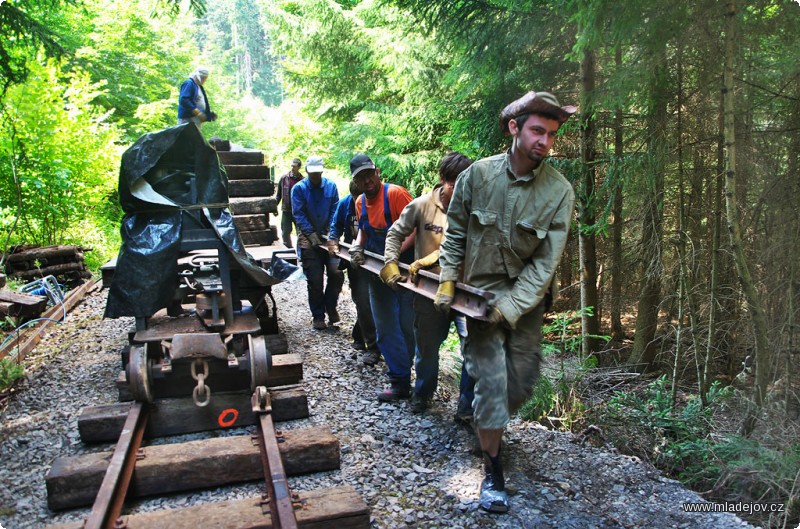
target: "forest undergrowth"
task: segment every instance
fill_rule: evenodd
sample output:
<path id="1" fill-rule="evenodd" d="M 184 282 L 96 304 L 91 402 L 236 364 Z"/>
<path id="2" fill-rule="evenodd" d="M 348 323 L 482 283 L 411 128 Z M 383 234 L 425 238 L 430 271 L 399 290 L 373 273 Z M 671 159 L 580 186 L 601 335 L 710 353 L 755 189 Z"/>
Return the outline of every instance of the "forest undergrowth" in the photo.
<path id="1" fill-rule="evenodd" d="M 642 374 L 607 358 L 624 358 L 629 344 L 607 343 L 603 352 L 583 359 L 580 354 L 580 313 L 570 311 L 551 315 L 545 325 L 542 374 L 533 395 L 520 411 L 522 420 L 535 421 L 551 429 L 571 432 L 577 436 L 589 436 L 596 445 L 641 459 L 715 503 L 780 504 L 783 512 L 736 513 L 752 524 L 766 528 L 796 527 L 800 520 L 800 424 L 796 413 L 786 411 L 784 387 L 778 383 L 771 387 L 771 400 L 761 411 L 757 426 L 749 436 L 740 435 L 741 424 L 752 403 L 746 396 L 752 394 L 753 375 L 746 372 L 733 380 L 713 383 L 703 405 L 691 380 L 682 380 L 674 387 L 668 376 L 655 371 Z M 453 333 L 445 344 L 446 384 L 456 394 L 460 367 L 457 336 Z M 604 358 L 601 366 L 597 356 Z"/>

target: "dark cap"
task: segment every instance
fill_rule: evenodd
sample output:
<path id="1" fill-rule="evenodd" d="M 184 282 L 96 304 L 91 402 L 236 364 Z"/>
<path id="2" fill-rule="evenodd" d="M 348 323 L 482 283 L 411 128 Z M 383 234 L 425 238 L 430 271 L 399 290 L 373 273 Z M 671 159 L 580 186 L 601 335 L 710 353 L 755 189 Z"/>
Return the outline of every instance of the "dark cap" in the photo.
<path id="1" fill-rule="evenodd" d="M 577 107 L 569 105 L 561 107 L 557 99 L 552 93 L 546 92 L 538 92 L 530 91 L 520 98 L 514 101 L 505 107 L 500 114 L 500 127 L 503 132 L 508 133 L 509 129 L 508 125 L 509 121 L 525 114 L 546 114 L 554 116 L 562 125 L 573 114 L 577 111 Z"/>
<path id="2" fill-rule="evenodd" d="M 364 170 L 373 169 L 373 171 L 376 167 L 372 160 L 367 156 L 363 154 L 360 154 L 353 157 L 350 162 L 350 167 L 351 175 L 354 179 L 358 173 Z"/>

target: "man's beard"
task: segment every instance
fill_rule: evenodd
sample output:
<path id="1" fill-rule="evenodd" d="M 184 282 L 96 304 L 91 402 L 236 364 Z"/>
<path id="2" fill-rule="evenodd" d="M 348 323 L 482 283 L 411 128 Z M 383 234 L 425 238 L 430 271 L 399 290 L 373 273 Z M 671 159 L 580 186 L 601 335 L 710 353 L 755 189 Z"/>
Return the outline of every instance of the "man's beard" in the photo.
<path id="1" fill-rule="evenodd" d="M 528 151 L 527 156 L 527 158 L 533 162 L 534 162 L 534 169 L 539 167 L 538 166 L 540 165 L 544 158 L 544 156 L 540 155 L 539 154 L 532 151 Z"/>

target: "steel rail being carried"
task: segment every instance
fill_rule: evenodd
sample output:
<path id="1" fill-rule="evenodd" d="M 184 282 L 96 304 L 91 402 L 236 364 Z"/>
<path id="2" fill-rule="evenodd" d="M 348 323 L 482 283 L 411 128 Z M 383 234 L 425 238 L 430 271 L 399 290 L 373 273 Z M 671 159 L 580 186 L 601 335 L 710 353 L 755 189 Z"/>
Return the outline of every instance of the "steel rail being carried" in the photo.
<path id="1" fill-rule="evenodd" d="M 466 316 L 481 320 L 486 319 L 486 311 L 495 294 L 460 282 L 457 283 L 452 309 Z M 400 270 L 406 272 L 405 281 L 397 282 L 400 286 L 432 300 L 435 298 L 439 285 L 439 280 L 437 275 L 421 269 L 417 274 L 418 282 L 414 283 L 407 279 L 408 264 L 399 263 Z M 365 263 L 360 267 L 378 275 L 384 264 L 383 256 L 365 250 Z M 340 241 L 340 250 L 338 256 L 350 262 L 349 250 L 351 245 Z M 325 249 L 324 245 L 319 247 Z"/>
<path id="2" fill-rule="evenodd" d="M 116 525 L 130 484 L 142 439 L 146 428 L 148 412 L 147 405 L 140 402 L 134 402 L 131 408 L 120 436 L 114 450 L 113 455 L 90 513 L 84 525 L 84 529 L 113 529 Z"/>
<path id="3" fill-rule="evenodd" d="M 252 399 L 252 409 L 259 419 L 259 441 L 265 478 L 265 492 L 262 498 L 262 507 L 268 504 L 273 529 L 298 529 L 292 498 L 289 490 L 287 478 L 278 446 L 278 435 L 274 427 L 270 397 L 266 387 L 258 386 L 253 394 Z"/>

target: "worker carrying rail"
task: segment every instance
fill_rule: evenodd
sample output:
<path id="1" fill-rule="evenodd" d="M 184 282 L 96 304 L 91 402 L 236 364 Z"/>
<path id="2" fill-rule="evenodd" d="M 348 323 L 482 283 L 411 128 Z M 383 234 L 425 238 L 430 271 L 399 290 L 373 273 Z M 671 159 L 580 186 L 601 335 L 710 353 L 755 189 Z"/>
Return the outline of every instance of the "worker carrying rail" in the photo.
<path id="1" fill-rule="evenodd" d="M 440 285 L 434 304 L 440 310 L 448 312 L 455 296 L 456 282 L 462 274 L 464 283 L 496 293 L 486 321 L 468 319 L 468 334 L 464 348 L 468 371 L 475 380 L 474 420 L 485 461 L 485 477 L 481 486 L 480 507 L 491 512 L 507 512 L 509 507 L 500 454 L 501 438 L 510 418 L 530 396 L 539 373 L 541 330 L 546 298 L 566 243 L 574 208 L 575 196 L 571 185 L 560 173 L 545 162 L 560 127 L 577 109 L 571 106 L 561 107 L 553 94 L 529 92 L 503 109 L 500 115 L 500 129 L 513 137 L 509 152 L 477 161 L 459 177 L 448 211 L 448 228 L 440 257 Z"/>

